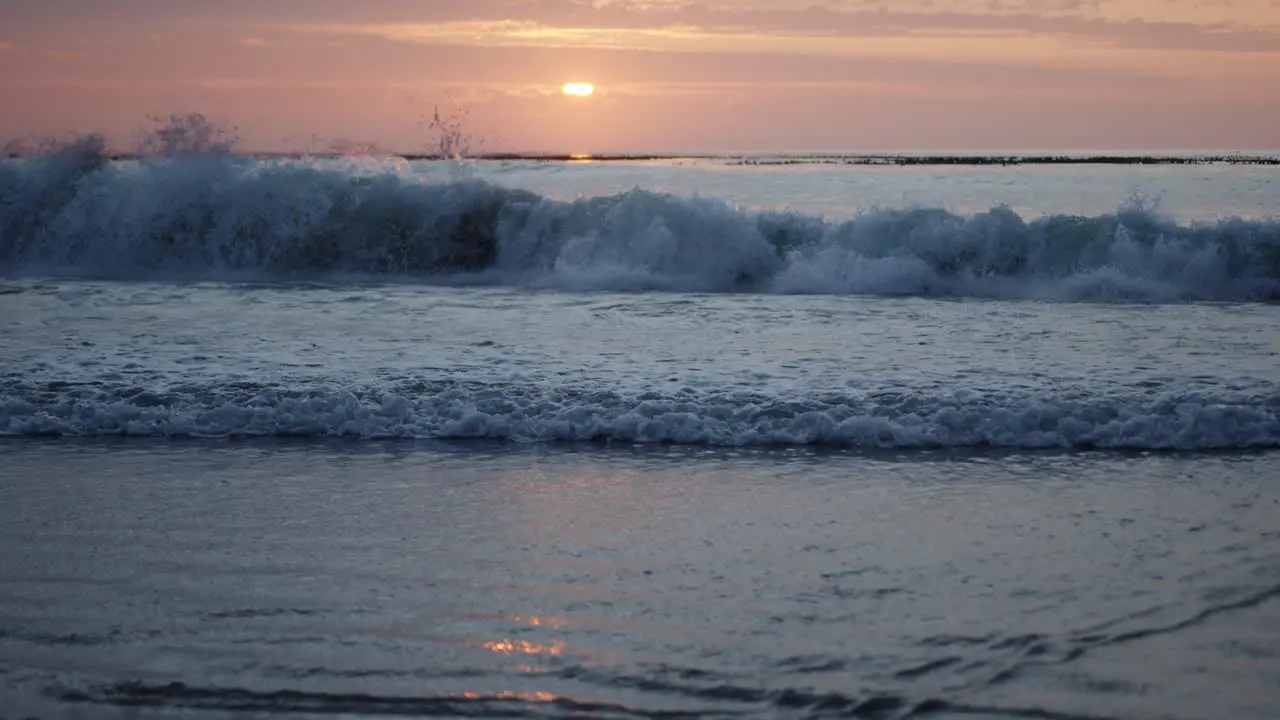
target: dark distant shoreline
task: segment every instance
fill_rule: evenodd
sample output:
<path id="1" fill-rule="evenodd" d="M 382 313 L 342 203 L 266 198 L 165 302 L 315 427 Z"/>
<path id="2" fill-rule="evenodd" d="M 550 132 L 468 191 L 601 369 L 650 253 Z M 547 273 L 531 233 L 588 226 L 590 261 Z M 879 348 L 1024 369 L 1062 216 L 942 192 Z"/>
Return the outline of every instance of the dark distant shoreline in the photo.
<path id="1" fill-rule="evenodd" d="M 599 162 L 720 161 L 730 165 L 753 166 L 824 165 L 871 166 L 979 166 L 1002 165 L 1189 165 L 1212 164 L 1252 165 L 1280 165 L 1280 156 L 1219 154 L 1213 155 L 1132 155 L 1116 154 L 1060 155 L 1038 154 L 943 154 L 917 155 L 895 154 L 786 154 L 764 155 L 708 154 L 552 154 L 530 153 L 490 153 L 467 157 L 469 161 L 508 162 L 545 162 L 552 163 Z M 438 160 L 438 156 L 411 153 L 395 155 L 411 161 Z"/>
<path id="2" fill-rule="evenodd" d="M 465 157 L 467 162 L 542 162 L 547 163 L 712 161 L 734 166 L 794 166 L 817 165 L 872 166 L 1003 166 L 1050 165 L 1280 165 L 1280 155 L 1214 154 L 1210 155 L 1042 154 L 780 154 L 769 155 L 652 153 L 647 154 L 485 153 Z M 243 154 L 258 159 L 300 159 L 305 158 L 338 159 L 352 156 L 342 153 L 264 152 Z M 401 158 L 410 161 L 439 161 L 445 159 L 433 154 L 387 152 L 373 156 Z M 119 153 L 110 155 L 111 160 L 130 160 L 139 158 L 137 154 Z M 7 158 L 15 159 L 21 156 L 11 154 Z"/>
<path id="3" fill-rule="evenodd" d="M 802 164 L 927 166 L 934 165 L 984 166 L 989 165 L 1174 165 L 1219 164 L 1280 165 L 1280 157 L 1231 155 L 1199 156 L 1101 155 L 946 155 L 912 156 L 859 155 L 854 156 L 748 159 L 743 159 L 734 163 L 745 165 L 785 165 Z"/>

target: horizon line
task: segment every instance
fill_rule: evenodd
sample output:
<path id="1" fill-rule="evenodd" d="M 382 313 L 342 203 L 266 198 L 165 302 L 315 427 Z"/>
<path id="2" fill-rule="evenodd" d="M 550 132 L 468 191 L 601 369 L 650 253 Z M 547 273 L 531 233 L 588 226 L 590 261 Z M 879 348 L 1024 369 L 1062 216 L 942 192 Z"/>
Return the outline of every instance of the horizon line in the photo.
<path id="1" fill-rule="evenodd" d="M 818 165 L 873 166 L 917 166 L 940 165 L 967 166 L 994 165 L 1182 165 L 1201 164 L 1280 165 L 1280 150 L 1178 152 L 1174 151 L 1121 151 L 1101 152 L 1094 150 L 977 152 L 973 151 L 825 152 L 710 152 L 696 153 L 640 152 L 576 153 L 554 152 L 489 152 L 448 156 L 440 153 L 384 151 L 357 152 L 292 150 L 288 151 L 239 151 L 208 153 L 228 157 L 249 157 L 257 159 L 335 159 L 365 157 L 400 158 L 408 161 L 475 162 L 537 162 L 560 163 L 677 161 L 682 160 L 720 161 L 730 165 L 757 166 Z M 104 154 L 113 160 L 134 160 L 152 156 L 146 153 L 110 151 Z M 33 156 L 15 152 L 5 155 L 6 160 Z"/>

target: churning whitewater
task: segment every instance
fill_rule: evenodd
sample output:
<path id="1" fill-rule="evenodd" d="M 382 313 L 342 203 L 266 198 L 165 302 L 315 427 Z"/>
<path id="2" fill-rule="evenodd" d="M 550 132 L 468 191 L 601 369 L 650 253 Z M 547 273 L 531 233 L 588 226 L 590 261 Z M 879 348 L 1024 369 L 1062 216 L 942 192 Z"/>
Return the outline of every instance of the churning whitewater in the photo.
<path id="1" fill-rule="evenodd" d="M 93 137 L 55 153 L 0 162 L 0 275 L 131 279 L 282 280 L 343 278 L 588 290 L 1018 298 L 1107 302 L 1272 301 L 1280 297 L 1280 221 L 1267 217 L 1177 223 L 1140 201 L 1128 202 L 1112 213 L 1094 216 L 1054 214 L 1026 219 L 1005 206 L 967 215 L 932 206 L 865 210 L 841 221 L 797 212 L 745 208 L 714 197 L 681 196 L 643 189 L 566 201 L 461 175 L 451 180 L 425 179 L 404 162 L 399 171 L 318 160 L 267 160 L 230 156 L 111 159 Z"/>
<path id="2" fill-rule="evenodd" d="M 0 284 L 6 343 L 0 350 L 0 435 L 161 438 L 346 438 L 669 444 L 709 447 L 815 447 L 861 449 L 992 448 L 1196 450 L 1280 447 L 1280 387 L 1275 380 L 1275 305 L 1172 304 L 1163 306 L 796 295 L 528 292 L 507 288 L 435 287 L 411 284 L 130 282 L 39 279 Z"/>
<path id="3" fill-rule="evenodd" d="M 1280 392 L 1175 392 L 1105 396 L 1004 391 L 883 391 L 786 398 L 757 393 L 696 391 L 628 393 L 570 387 L 486 386 L 477 383 L 404 381 L 386 387 L 346 386 L 330 383 L 304 388 L 236 383 L 214 386 L 183 384 L 157 389 L 99 379 L 81 383 L 9 381 L 0 386 L 0 435 L 180 437 L 342 437 L 366 439 L 486 439 L 522 442 L 557 441 L 664 443 L 718 447 L 807 446 L 859 449 L 908 449 L 961 447 L 1168 450 L 1242 449 L 1280 447 Z"/>

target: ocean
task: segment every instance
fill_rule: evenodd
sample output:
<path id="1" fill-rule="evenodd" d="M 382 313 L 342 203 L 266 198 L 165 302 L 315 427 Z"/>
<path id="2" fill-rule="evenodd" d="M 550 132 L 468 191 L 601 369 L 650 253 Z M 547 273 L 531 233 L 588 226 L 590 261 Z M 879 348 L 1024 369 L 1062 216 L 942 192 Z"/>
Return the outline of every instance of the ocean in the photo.
<path id="1" fill-rule="evenodd" d="M 0 162 L 0 718 L 190 717 L 996 718 L 1182 720 L 1280 718 L 1280 159 L 1139 162 L 778 156 L 440 161 L 371 157 L 111 156 L 90 139 L 48 154 Z"/>

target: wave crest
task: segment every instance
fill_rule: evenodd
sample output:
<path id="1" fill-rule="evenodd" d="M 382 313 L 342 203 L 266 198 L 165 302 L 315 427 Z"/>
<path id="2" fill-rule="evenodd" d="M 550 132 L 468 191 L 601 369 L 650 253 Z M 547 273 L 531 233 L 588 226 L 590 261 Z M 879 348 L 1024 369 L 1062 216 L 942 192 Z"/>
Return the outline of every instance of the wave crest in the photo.
<path id="1" fill-rule="evenodd" d="M 329 275 L 462 282 L 529 284 L 569 289 L 981 296 L 1103 301 L 1272 300 L 1280 297 L 1280 220 L 1233 218 L 1185 225 L 1162 217 L 1151 204 L 1138 197 L 1112 213 L 1094 217 L 1055 215 L 1026 220 L 1005 206 L 966 216 L 938 208 L 871 209 L 843 222 L 795 213 L 753 211 L 710 197 L 682 197 L 638 189 L 623 194 L 562 202 L 473 179 L 432 182 L 414 174 L 239 157 L 186 156 L 117 161 L 107 158 L 101 138 L 92 135 L 49 155 L 0 162 L 0 271 L 10 275 L 43 274 L 133 278 L 175 275 L 208 279 L 291 279 Z"/>

